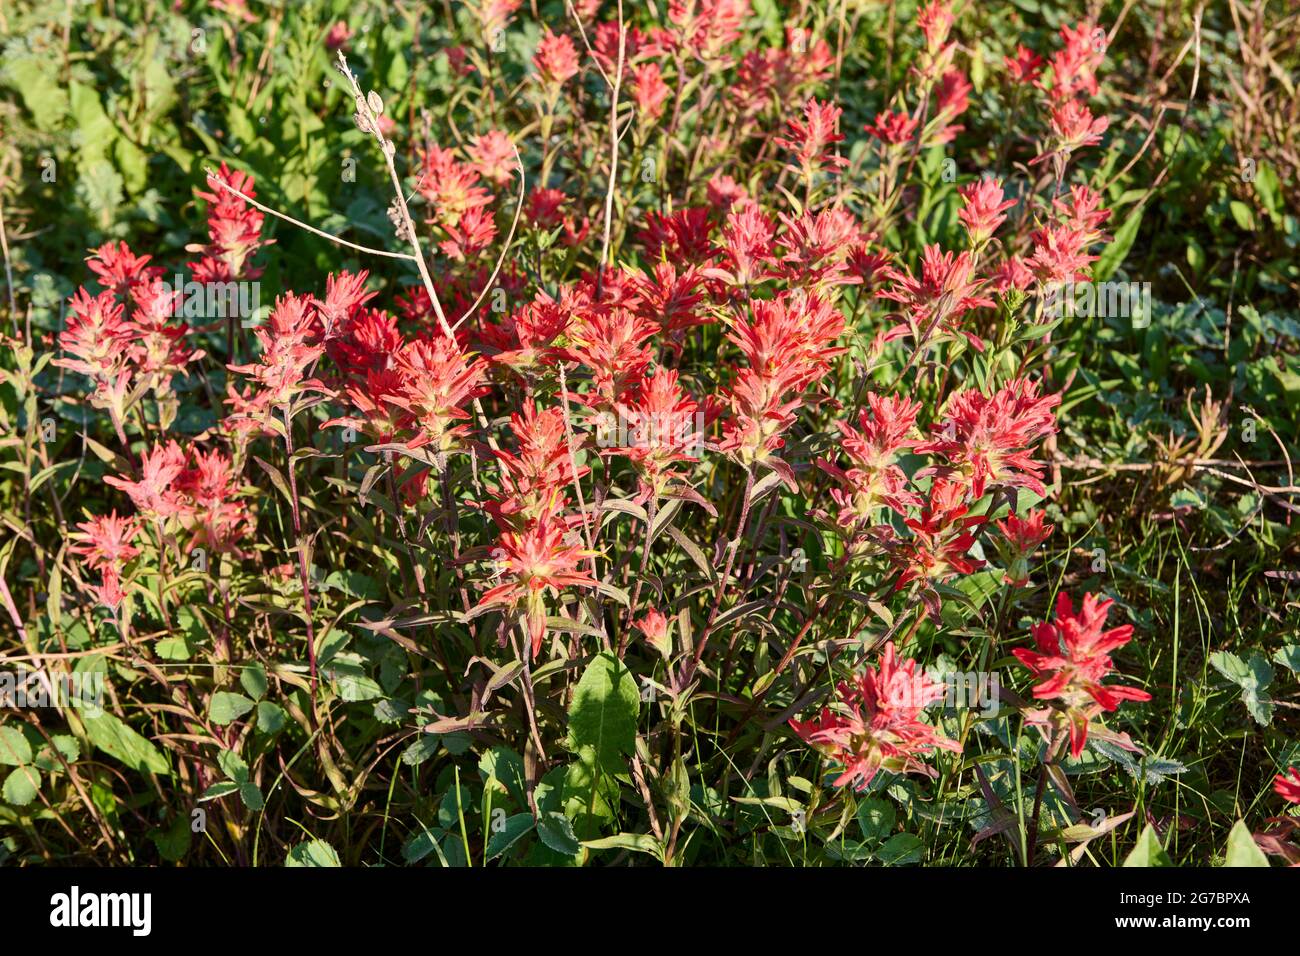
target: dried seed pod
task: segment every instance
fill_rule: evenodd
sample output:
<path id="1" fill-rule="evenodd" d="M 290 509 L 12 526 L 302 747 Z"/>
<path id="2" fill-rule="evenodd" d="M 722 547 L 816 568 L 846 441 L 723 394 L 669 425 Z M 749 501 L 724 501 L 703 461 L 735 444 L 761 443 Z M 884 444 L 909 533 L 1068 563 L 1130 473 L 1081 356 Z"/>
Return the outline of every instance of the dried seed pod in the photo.
<path id="1" fill-rule="evenodd" d="M 364 133 L 372 133 L 373 131 L 368 120 L 360 111 L 354 114 L 354 121 L 357 127 Z"/>
<path id="2" fill-rule="evenodd" d="M 384 105 L 381 97 L 373 89 L 367 95 L 367 102 L 371 110 L 377 115 L 382 114 L 384 109 Z"/>

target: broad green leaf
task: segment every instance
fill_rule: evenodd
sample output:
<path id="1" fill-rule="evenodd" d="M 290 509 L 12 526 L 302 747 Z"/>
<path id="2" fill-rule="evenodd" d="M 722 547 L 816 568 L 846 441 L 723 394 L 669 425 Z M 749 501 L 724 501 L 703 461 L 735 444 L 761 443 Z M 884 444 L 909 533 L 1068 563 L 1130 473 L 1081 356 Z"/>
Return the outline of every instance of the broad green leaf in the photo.
<path id="1" fill-rule="evenodd" d="M 1123 867 L 1170 867 L 1175 866 L 1166 853 L 1154 828 L 1149 823 L 1140 836 L 1135 847 L 1126 858 L 1123 863 Z"/>
<path id="2" fill-rule="evenodd" d="M 485 855 L 485 862 L 492 860 L 501 855 L 511 846 L 534 828 L 534 821 L 530 812 L 522 812 L 503 819 L 499 825 L 493 824 Z"/>
<path id="3" fill-rule="evenodd" d="M 248 713 L 254 708 L 254 701 L 241 694 L 221 691 L 214 693 L 210 705 L 210 719 L 219 726 L 225 726 Z"/>
<path id="4" fill-rule="evenodd" d="M 320 839 L 313 839 L 296 845 L 289 853 L 285 862 L 285 867 L 337 867 L 341 866 L 337 853 L 329 843 Z"/>
<path id="5" fill-rule="evenodd" d="M 581 848 L 570 821 L 561 813 L 552 812 L 540 815 L 536 825 L 540 839 L 550 849 L 567 856 L 572 856 L 578 853 Z"/>
<path id="6" fill-rule="evenodd" d="M 569 747 L 575 751 L 590 746 L 601 771 L 617 772 L 625 768 L 621 758 L 632 753 L 634 749 L 639 705 L 639 694 L 635 680 L 630 671 L 609 651 L 596 656 L 585 670 L 575 689 L 569 712 Z"/>
<path id="7" fill-rule="evenodd" d="M 32 762 L 32 752 L 30 744 L 20 730 L 15 727 L 0 727 L 0 765 L 15 766 L 22 766 Z"/>
<path id="8" fill-rule="evenodd" d="M 1238 820 L 1230 832 L 1227 845 L 1224 865 L 1230 867 L 1269 867 L 1270 865 L 1265 855 L 1256 844 L 1250 830 L 1243 820 Z"/>
<path id="9" fill-rule="evenodd" d="M 113 714 L 102 712 L 95 716 L 84 718 L 83 722 L 89 739 L 94 746 L 138 771 L 160 774 L 171 774 L 171 768 L 168 760 L 154 744 L 131 728 Z"/>
<path id="10" fill-rule="evenodd" d="M 41 782 L 40 772 L 33 766 L 18 766 L 9 773 L 4 782 L 2 792 L 5 801 L 16 806 L 26 806 L 35 798 Z"/>

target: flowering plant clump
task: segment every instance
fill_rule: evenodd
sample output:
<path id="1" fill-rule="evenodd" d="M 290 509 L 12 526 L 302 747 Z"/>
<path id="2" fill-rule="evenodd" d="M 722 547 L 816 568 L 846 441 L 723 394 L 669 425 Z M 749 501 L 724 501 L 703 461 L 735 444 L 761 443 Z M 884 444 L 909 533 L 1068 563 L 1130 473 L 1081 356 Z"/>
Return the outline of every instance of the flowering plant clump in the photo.
<path id="1" fill-rule="evenodd" d="M 1285 548 L 1291 482 L 1260 484 L 1230 441 L 1234 405 L 1294 402 L 1293 321 L 1230 300 L 1240 267 L 1201 246 L 1137 265 L 1178 149 L 1164 112 L 1194 68 L 1130 35 L 1148 16 L 1099 5 L 1083 20 L 935 0 L 912 7 L 679 0 L 656 4 L 475 0 L 395 18 L 381 4 L 299 10 L 124 0 L 114 16 L 158 25 L 162 56 L 101 100 L 80 53 L 61 99 L 23 81 L 30 33 L 11 77 L 37 134 L 75 117 L 77 193 L 91 227 L 67 249 L 43 248 L 36 210 L 11 233 L 3 390 L 4 522 L 15 534 L 0 551 L 0 596 L 14 639 L 0 649 L 58 673 L 106 673 L 112 691 L 99 714 L 28 713 L 0 731 L 0 763 L 32 742 L 63 755 L 4 787 L 0 817 L 22 835 L 8 853 L 116 862 L 431 864 L 659 864 L 933 862 L 1082 865 L 1181 831 L 1185 805 L 1149 795 L 1170 777 L 1214 808 L 1212 760 L 1170 750 L 1211 705 L 1208 680 L 1220 673 L 1260 727 L 1291 717 L 1277 674 L 1300 664 L 1294 640 L 1263 653 L 1223 638 L 1217 621 L 1242 615 L 1241 583 L 1225 612 L 1191 564 L 1230 552 L 1247 526 Z M 1171 341 L 1140 275 L 1214 272 L 1225 320 Z M 181 35 L 212 44 L 184 62 L 203 76 L 182 119 L 167 64 Z M 1276 175 L 1261 213 L 1224 193 L 1228 214 L 1295 234 Z M 1296 769 L 1259 764 L 1259 787 L 1300 802 Z M 1132 94 L 1134 62 L 1164 84 L 1146 100 Z M 1282 449 L 1261 467 L 1290 463 L 1287 433 L 1249 420 Z M 1289 833 L 1269 831 L 1258 846 L 1286 857 Z M 194 806 L 215 818 L 200 841 L 187 824 Z M 1188 658 L 1189 587 L 1201 636 Z M 106 29 L 77 21 L 77 43 Z M 51 852 L 72 831 L 82 849 Z"/>

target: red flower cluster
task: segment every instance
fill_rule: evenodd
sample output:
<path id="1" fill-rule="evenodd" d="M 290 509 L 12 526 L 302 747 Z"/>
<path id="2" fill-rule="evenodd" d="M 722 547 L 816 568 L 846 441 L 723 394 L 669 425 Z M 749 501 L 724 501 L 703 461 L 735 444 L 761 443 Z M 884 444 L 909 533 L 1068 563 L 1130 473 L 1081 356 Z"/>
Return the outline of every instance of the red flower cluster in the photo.
<path id="1" fill-rule="evenodd" d="M 1041 724 L 1051 724 L 1058 713 L 1067 721 L 1072 756 L 1078 759 L 1084 748 L 1090 726 L 1101 713 L 1115 711 L 1124 700 L 1143 702 L 1152 699 L 1146 691 L 1120 685 L 1104 685 L 1100 682 L 1115 670 L 1110 652 L 1129 643 L 1133 629 L 1130 624 L 1106 629 L 1105 622 L 1114 601 L 1086 594 L 1077 615 L 1068 594 L 1058 595 L 1055 622 L 1036 623 L 1031 631 L 1039 650 L 1015 649 L 1013 653 L 1034 675 L 1045 679 L 1032 690 L 1034 698 L 1059 702 L 1057 710 L 1034 712 L 1030 721 Z"/>
<path id="2" fill-rule="evenodd" d="M 918 757 L 937 748 L 959 752 L 962 745 L 939 734 L 933 726 L 919 719 L 923 709 L 945 696 L 945 687 L 917 672 L 916 660 L 899 662 L 893 642 L 886 644 L 878 669 L 867 668 L 851 681 L 838 684 L 836 708 L 824 708 L 816 719 L 805 721 L 790 720 L 790 726 L 801 739 L 844 767 L 834 782 L 835 786 L 852 785 L 859 792 L 866 789 L 881 769 L 896 773 L 914 772 L 934 777 L 938 774 Z"/>

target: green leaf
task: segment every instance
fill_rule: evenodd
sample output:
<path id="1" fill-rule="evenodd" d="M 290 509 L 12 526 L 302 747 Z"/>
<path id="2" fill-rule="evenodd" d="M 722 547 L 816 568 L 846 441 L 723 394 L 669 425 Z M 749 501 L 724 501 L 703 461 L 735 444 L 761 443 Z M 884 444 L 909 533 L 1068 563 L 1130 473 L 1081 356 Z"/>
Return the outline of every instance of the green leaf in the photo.
<path id="1" fill-rule="evenodd" d="M 265 670 L 260 663 L 256 663 L 243 669 L 240 678 L 241 685 L 251 698 L 258 701 L 264 696 L 268 688 L 268 680 Z"/>
<path id="2" fill-rule="evenodd" d="M 296 845 L 287 856 L 285 863 L 285 867 L 341 867 L 337 853 L 328 842 L 318 839 L 314 839 Z"/>
<path id="3" fill-rule="evenodd" d="M 34 766 L 20 766 L 12 770 L 6 778 L 1 792 L 5 801 L 16 806 L 25 806 L 32 802 L 38 791 L 41 780 L 39 771 Z"/>
<path id="4" fill-rule="evenodd" d="M 918 836 L 908 833 L 899 833 L 890 838 L 875 854 L 877 860 L 886 865 L 901 865 L 918 863 L 922 861 L 924 850 L 924 844 Z"/>
<path id="5" fill-rule="evenodd" d="M 1269 867 L 1270 865 L 1265 855 L 1256 844 L 1250 831 L 1243 820 L 1238 820 L 1230 832 L 1226 850 L 1224 865 L 1230 867 Z"/>
<path id="6" fill-rule="evenodd" d="M 865 839 L 878 842 L 885 839 L 894 826 L 896 811 L 892 804 L 881 799 L 868 798 L 859 801 L 856 813 L 857 819 Z"/>
<path id="7" fill-rule="evenodd" d="M 638 687 L 630 671 L 609 651 L 596 656 L 585 670 L 575 689 L 568 716 L 570 749 L 577 751 L 584 747 L 591 747 L 599 767 L 606 772 L 616 772 L 624 769 L 622 758 L 634 750 L 639 704 Z"/>
<path id="8" fill-rule="evenodd" d="M 436 753 L 440 745 L 440 739 L 438 735 L 424 735 L 409 745 L 403 752 L 401 756 L 401 761 L 408 766 L 417 766 Z"/>
<path id="9" fill-rule="evenodd" d="M 1300 645 L 1288 645 L 1279 649 L 1274 655 L 1273 660 L 1277 663 L 1285 667 L 1294 673 L 1300 674 Z"/>
<path id="10" fill-rule="evenodd" d="M 254 708 L 254 701 L 241 694 L 221 691 L 213 694 L 210 706 L 209 716 L 212 721 L 219 726 L 225 726 L 248 713 Z"/>
<path id="11" fill-rule="evenodd" d="M 584 841 L 582 845 L 593 850 L 617 849 L 648 854 L 662 860 L 663 852 L 663 847 L 651 834 L 620 833 L 609 837 L 588 841 Z"/>
<path id="12" fill-rule="evenodd" d="M 499 828 L 493 823 L 491 836 L 486 849 L 485 862 L 494 859 L 502 854 L 512 845 L 534 828 L 534 821 L 530 812 L 523 812 L 505 818 L 501 823 Z"/>
<path id="13" fill-rule="evenodd" d="M 1123 863 L 1123 867 L 1170 867 L 1175 866 L 1166 853 L 1154 828 L 1149 823 L 1140 836 L 1135 847 L 1126 858 Z"/>
<path id="14" fill-rule="evenodd" d="M 94 746 L 140 772 L 170 775 L 171 768 L 168 760 L 155 745 L 128 726 L 113 714 L 102 712 L 95 716 L 82 719 L 88 738 Z"/>
<path id="15" fill-rule="evenodd" d="M 542 843 L 555 852 L 571 857 L 580 851 L 581 846 L 574 832 L 572 824 L 562 813 L 550 812 L 541 815 L 537 821 L 537 830 Z"/>
<path id="16" fill-rule="evenodd" d="M 0 765 L 15 766 L 22 766 L 32 762 L 32 752 L 30 744 L 19 729 L 12 727 L 0 727 Z"/>
<path id="17" fill-rule="evenodd" d="M 149 835 L 164 860 L 171 862 L 177 862 L 183 858 L 189 850 L 191 845 L 192 833 L 188 818 L 184 815 L 178 815 L 167 829 L 156 828 L 150 831 Z"/>

